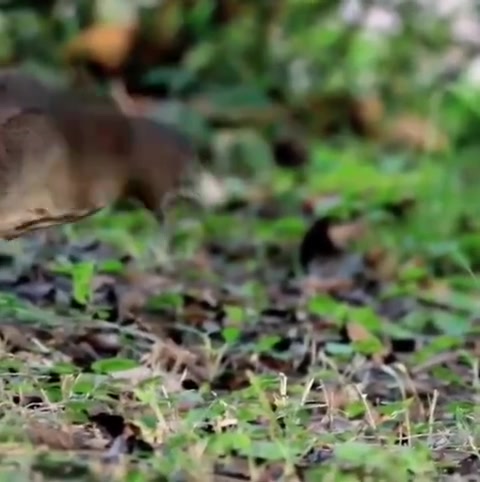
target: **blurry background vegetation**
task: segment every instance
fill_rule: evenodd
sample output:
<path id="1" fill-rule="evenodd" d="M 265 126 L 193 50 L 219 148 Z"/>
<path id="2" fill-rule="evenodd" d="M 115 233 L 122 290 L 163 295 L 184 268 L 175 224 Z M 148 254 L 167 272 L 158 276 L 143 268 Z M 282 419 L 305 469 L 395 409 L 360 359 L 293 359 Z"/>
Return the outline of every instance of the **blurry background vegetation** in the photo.
<path id="1" fill-rule="evenodd" d="M 226 204 L 233 199 L 270 199 L 282 206 L 282 215 L 291 220 L 306 203 L 315 213 L 333 212 L 343 217 L 360 211 L 378 225 L 374 240 L 409 256 L 420 254 L 436 262 L 434 269 L 443 270 L 477 266 L 480 262 L 476 192 L 476 179 L 479 174 L 480 100 L 480 27 L 474 2 L 466 0 L 343 1 L 309 0 L 71 0 L 4 1 L 0 3 L 0 61 L 4 66 L 21 65 L 55 82 L 87 82 L 103 88 L 121 81 L 141 111 L 184 129 L 195 140 L 203 163 L 210 168 L 223 195 L 211 204 Z M 408 226 L 397 228 L 375 208 L 386 203 L 398 205 L 413 199 L 416 207 Z M 305 226 L 286 223 L 283 230 L 302 233 Z M 231 226 L 230 236 L 242 235 Z"/>

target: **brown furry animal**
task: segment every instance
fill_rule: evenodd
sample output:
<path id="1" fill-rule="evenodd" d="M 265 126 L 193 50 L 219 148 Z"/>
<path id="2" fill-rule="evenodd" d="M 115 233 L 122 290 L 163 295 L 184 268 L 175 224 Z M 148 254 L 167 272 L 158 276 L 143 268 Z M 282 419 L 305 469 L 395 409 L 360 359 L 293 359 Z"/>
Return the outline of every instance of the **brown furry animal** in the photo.
<path id="1" fill-rule="evenodd" d="M 12 70 L 0 71 L 0 238 L 13 239 L 29 231 L 74 221 L 90 215 L 120 199 L 133 198 L 143 203 L 146 208 L 158 213 L 165 195 L 178 187 L 195 154 L 189 141 L 170 127 L 142 117 L 131 117 L 124 115 L 112 100 L 84 92 L 56 89 L 23 72 Z"/>

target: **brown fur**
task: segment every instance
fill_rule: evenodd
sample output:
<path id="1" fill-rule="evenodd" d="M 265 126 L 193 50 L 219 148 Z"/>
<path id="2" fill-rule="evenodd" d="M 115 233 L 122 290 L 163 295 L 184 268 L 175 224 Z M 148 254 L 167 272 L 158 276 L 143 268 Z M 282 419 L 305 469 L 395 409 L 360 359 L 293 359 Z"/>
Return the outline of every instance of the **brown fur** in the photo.
<path id="1" fill-rule="evenodd" d="M 12 71 L 0 72 L 0 237 L 11 239 L 30 231 L 83 218 L 122 198 L 136 198 L 152 211 L 158 211 L 166 194 L 178 186 L 194 153 L 190 143 L 180 134 L 166 126 L 145 118 L 125 116 L 112 101 L 84 92 L 80 94 L 72 91 L 54 89 L 28 75 Z"/>

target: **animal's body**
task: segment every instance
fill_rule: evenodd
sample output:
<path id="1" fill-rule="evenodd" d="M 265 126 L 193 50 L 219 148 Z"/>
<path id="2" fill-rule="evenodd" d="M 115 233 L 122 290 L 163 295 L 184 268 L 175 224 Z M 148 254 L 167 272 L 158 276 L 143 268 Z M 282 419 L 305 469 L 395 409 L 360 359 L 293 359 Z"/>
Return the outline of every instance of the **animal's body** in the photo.
<path id="1" fill-rule="evenodd" d="M 56 89 L 23 72 L 8 70 L 0 73 L 0 238 L 11 239 L 32 230 L 73 221 L 89 215 L 123 198 L 137 199 L 152 211 L 158 212 L 165 195 L 178 186 L 195 154 L 190 142 L 182 135 L 170 127 L 143 117 L 126 116 L 112 100 L 84 92 Z"/>

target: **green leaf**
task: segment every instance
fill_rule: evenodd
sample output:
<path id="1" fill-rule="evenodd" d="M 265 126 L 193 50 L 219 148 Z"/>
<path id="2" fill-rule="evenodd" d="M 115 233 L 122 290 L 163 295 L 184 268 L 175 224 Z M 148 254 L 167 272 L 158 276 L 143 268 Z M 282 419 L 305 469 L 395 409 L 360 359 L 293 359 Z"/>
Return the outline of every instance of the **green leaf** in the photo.
<path id="1" fill-rule="evenodd" d="M 237 342 L 241 334 L 241 330 L 239 328 L 232 326 L 228 326 L 230 327 L 225 327 L 222 331 L 222 336 L 226 343 L 231 345 Z"/>
<path id="2" fill-rule="evenodd" d="M 245 319 L 245 311 L 242 307 L 233 305 L 228 305 L 224 307 L 226 314 L 226 316 L 229 321 L 236 325 L 240 325 L 244 323 Z"/>
<path id="3" fill-rule="evenodd" d="M 221 88 L 217 87 L 205 96 L 218 108 L 226 108 L 230 109 L 235 108 L 245 108 L 249 107 L 258 108 L 267 108 L 271 106 L 271 101 L 261 90 L 254 87 L 255 86 L 239 85 L 238 86 Z"/>
<path id="4" fill-rule="evenodd" d="M 356 351 L 365 355 L 372 355 L 377 353 L 381 353 L 384 349 L 383 345 L 379 339 L 373 336 L 372 336 L 367 339 L 359 341 L 352 342 L 353 347 Z"/>
<path id="5" fill-rule="evenodd" d="M 354 350 L 352 345 L 351 344 L 331 342 L 327 342 L 329 343 L 326 343 L 325 349 L 328 353 L 332 355 L 343 356 L 349 356 L 353 354 Z"/>
<path id="6" fill-rule="evenodd" d="M 108 373 L 127 370 L 138 367 L 139 366 L 138 362 L 130 359 L 120 358 L 114 357 L 116 358 L 110 358 L 97 361 L 92 364 L 92 370 L 98 373 Z"/>
<path id="7" fill-rule="evenodd" d="M 124 265 L 118 260 L 113 259 L 109 260 L 103 261 L 98 264 L 98 271 L 102 273 L 111 274 L 119 274 L 123 272 L 124 270 Z"/>
<path id="8" fill-rule="evenodd" d="M 75 301 L 81 304 L 87 304 L 90 300 L 92 283 L 95 272 L 95 262 L 90 261 L 76 263 L 72 268 L 72 272 L 71 273 L 73 281 L 73 294 Z"/>
<path id="9" fill-rule="evenodd" d="M 336 318 L 339 314 L 345 311 L 345 307 L 341 304 L 335 300 L 328 296 L 324 295 L 318 295 L 310 298 L 307 303 L 307 310 L 311 313 L 320 316 L 331 316 Z"/>
<path id="10" fill-rule="evenodd" d="M 382 323 L 379 316 L 375 312 L 371 307 L 366 306 L 364 307 L 348 307 L 348 319 L 357 323 L 360 324 L 367 329 L 372 332 L 377 333 L 381 332 L 382 328 Z"/>
<path id="11" fill-rule="evenodd" d="M 268 352 L 272 350 L 273 346 L 281 340 L 281 337 L 278 335 L 270 335 L 268 336 L 262 336 L 255 346 L 255 350 L 258 352 Z"/>
<path id="12" fill-rule="evenodd" d="M 176 311 L 180 310 L 183 305 L 183 298 L 181 294 L 172 292 L 167 292 L 151 297 L 146 304 L 147 309 L 154 311 L 160 311 L 172 309 Z"/>

